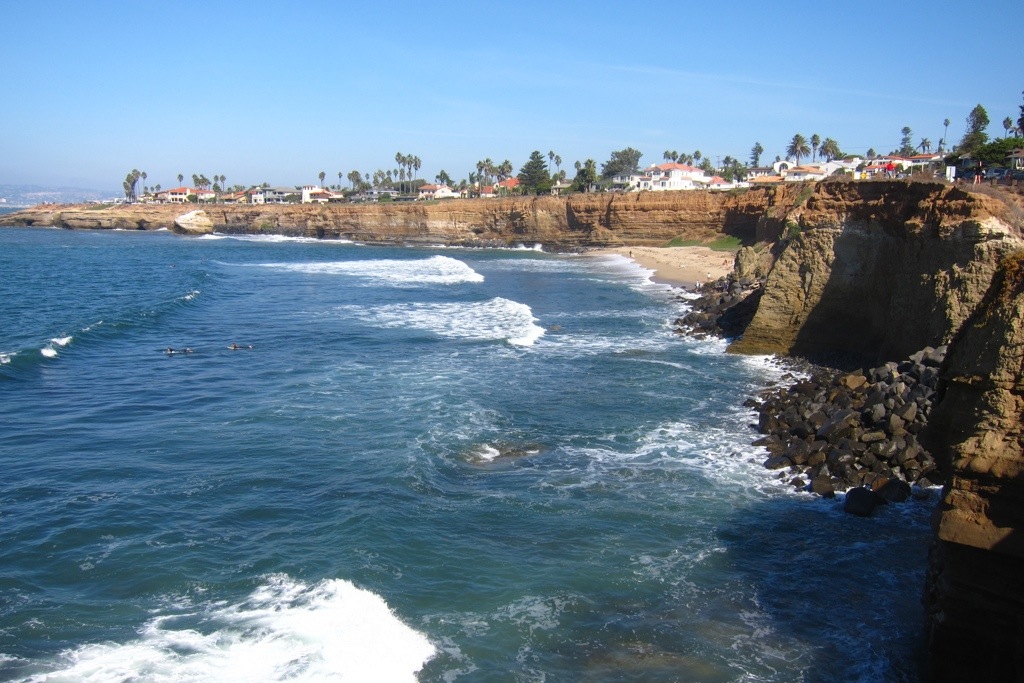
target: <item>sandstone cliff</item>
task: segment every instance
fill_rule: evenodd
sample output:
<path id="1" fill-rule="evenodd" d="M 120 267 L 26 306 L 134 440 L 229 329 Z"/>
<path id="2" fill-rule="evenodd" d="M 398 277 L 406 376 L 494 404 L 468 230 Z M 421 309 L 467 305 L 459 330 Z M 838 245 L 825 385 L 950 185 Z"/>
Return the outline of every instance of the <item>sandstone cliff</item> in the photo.
<path id="1" fill-rule="evenodd" d="M 792 210 L 786 218 L 789 240 L 781 245 L 756 313 L 743 336 L 729 347 L 736 353 L 771 353 L 819 358 L 824 354 L 856 364 L 905 358 L 923 347 L 944 345 L 980 303 L 1001 257 L 1022 244 L 1006 205 L 988 196 L 976 195 L 939 183 L 893 182 L 821 182 L 805 204 Z"/>
<path id="2" fill-rule="evenodd" d="M 517 243 L 540 243 L 555 249 L 634 244 L 662 245 L 675 238 L 711 240 L 728 233 L 748 243 L 776 238 L 801 188 L 797 185 L 727 193 L 709 192 L 668 192 L 624 194 L 586 194 L 569 197 L 524 197 L 403 203 L 323 205 L 206 205 L 202 207 L 214 230 L 231 233 L 266 233 L 389 243 L 498 244 Z M 191 205 L 67 206 L 42 205 L 0 218 L 0 225 L 33 225 L 91 229 L 142 229 L 173 228 L 178 218 L 196 207 Z"/>
<path id="3" fill-rule="evenodd" d="M 957 335 L 949 349 L 943 370 L 940 398 L 923 437 L 945 470 L 947 481 L 935 518 L 937 537 L 925 599 L 934 678 L 938 681 L 983 680 L 1024 680 L 1024 442 L 1024 250 L 1005 258 L 982 302 Z"/>

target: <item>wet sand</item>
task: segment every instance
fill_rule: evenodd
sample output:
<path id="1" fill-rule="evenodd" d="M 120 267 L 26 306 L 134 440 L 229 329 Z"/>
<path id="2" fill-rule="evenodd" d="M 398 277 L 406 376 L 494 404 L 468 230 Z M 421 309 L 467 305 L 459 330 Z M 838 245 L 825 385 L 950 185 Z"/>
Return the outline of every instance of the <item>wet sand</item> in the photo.
<path id="1" fill-rule="evenodd" d="M 695 285 L 717 279 L 731 272 L 735 254 L 725 251 L 714 251 L 707 247 L 697 246 L 675 247 L 640 247 L 634 246 L 597 249 L 588 253 L 603 254 L 617 254 L 630 258 L 642 267 L 655 271 L 653 278 L 655 282 L 692 289 Z"/>

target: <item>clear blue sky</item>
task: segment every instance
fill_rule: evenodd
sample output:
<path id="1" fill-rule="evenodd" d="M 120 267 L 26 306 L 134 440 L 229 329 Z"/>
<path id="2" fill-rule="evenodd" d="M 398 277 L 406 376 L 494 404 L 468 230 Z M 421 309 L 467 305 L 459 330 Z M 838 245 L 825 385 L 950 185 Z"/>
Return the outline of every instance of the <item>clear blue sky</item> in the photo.
<path id="1" fill-rule="evenodd" d="M 149 185 L 176 186 L 176 174 L 227 175 L 227 185 L 315 183 L 321 169 L 336 183 L 338 171 L 392 169 L 396 151 L 420 156 L 427 180 L 443 169 L 458 181 L 481 159 L 511 160 L 517 172 L 533 150 L 558 152 L 572 177 L 574 160 L 607 161 L 611 151 L 633 146 L 644 153 L 641 164 L 660 163 L 665 149 L 747 159 L 754 142 L 762 143 L 768 161 L 781 154 L 794 133 L 836 138 L 844 152 L 889 151 L 898 147 L 903 125 L 937 145 L 948 117 L 950 143 L 960 140 L 969 111 L 979 102 L 989 111 L 991 136 L 1003 136 L 1003 118 L 1017 119 L 1024 89 L 1024 52 L 1020 40 L 1024 2 L 933 3 L 924 1 L 663 3 L 535 1 L 495 2 L 160 2 L 3 0 L 0 7 L 0 181 L 119 190 L 125 174 L 134 167 L 147 172 Z"/>

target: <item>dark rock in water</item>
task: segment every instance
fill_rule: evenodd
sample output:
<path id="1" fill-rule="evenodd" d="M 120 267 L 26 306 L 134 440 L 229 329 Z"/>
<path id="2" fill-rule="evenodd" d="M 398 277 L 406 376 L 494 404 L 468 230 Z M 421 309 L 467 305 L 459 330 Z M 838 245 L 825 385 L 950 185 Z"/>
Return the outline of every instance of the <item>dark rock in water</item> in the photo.
<path id="1" fill-rule="evenodd" d="M 835 498 L 835 489 L 830 477 L 816 477 L 811 484 L 811 491 L 825 498 Z"/>
<path id="2" fill-rule="evenodd" d="M 865 487 L 858 487 L 847 490 L 844 505 L 844 512 L 858 516 L 865 517 L 870 517 L 879 504 L 879 499 L 875 492 Z"/>
<path id="3" fill-rule="evenodd" d="M 911 495 L 911 486 L 906 482 L 896 478 L 892 478 L 876 490 L 876 494 L 888 502 L 897 503 L 902 503 L 909 499 Z"/>
<path id="4" fill-rule="evenodd" d="M 783 455 L 773 455 L 763 462 L 765 468 L 774 470 L 789 467 L 792 463 L 788 458 Z"/>

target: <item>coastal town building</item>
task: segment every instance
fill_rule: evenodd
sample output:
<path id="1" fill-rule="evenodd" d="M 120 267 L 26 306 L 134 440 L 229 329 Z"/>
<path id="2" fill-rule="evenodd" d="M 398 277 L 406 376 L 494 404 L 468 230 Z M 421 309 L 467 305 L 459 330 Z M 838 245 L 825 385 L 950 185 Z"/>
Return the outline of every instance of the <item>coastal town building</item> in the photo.
<path id="1" fill-rule="evenodd" d="M 312 203 L 317 203 L 340 202 L 345 200 L 344 194 L 335 192 L 313 185 L 307 185 L 302 187 L 301 192 L 301 203 L 305 204 Z"/>
<path id="2" fill-rule="evenodd" d="M 208 201 L 214 199 L 215 193 L 211 190 L 196 188 L 180 187 L 159 192 L 154 195 L 155 201 L 161 203 L 188 203 L 188 196 L 194 196 L 196 201 Z"/>
<path id="3" fill-rule="evenodd" d="M 248 191 L 250 204 L 277 204 L 286 202 L 286 198 L 290 195 L 297 195 L 298 191 L 294 188 L 288 187 L 257 187 Z"/>
<path id="4" fill-rule="evenodd" d="M 437 185 L 435 184 L 427 184 L 418 188 L 418 199 L 422 200 L 435 199 L 454 198 L 460 195 L 446 184 Z"/>

